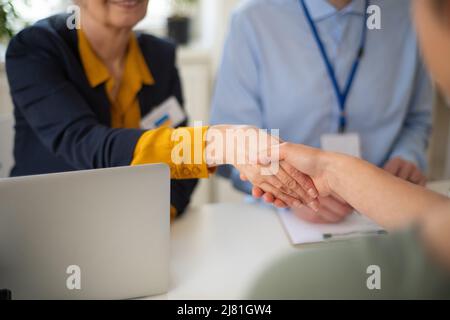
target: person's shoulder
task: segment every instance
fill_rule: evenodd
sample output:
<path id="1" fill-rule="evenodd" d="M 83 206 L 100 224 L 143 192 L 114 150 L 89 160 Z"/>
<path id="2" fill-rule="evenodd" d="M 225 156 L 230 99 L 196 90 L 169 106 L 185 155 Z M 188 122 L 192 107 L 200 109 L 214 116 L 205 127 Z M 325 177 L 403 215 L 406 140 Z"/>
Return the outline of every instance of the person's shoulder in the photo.
<path id="1" fill-rule="evenodd" d="M 243 0 L 235 7 L 232 13 L 232 24 L 239 26 L 245 25 L 247 24 L 255 26 L 263 24 L 267 24 L 268 19 L 276 19 L 274 13 L 279 13 L 282 15 L 298 6 L 297 0 Z"/>
<path id="2" fill-rule="evenodd" d="M 32 25 L 24 29 L 12 38 L 8 47 L 8 52 L 11 53 L 16 50 L 26 49 L 29 50 L 43 48 L 51 49 L 63 42 L 64 35 L 70 32 L 66 25 L 66 15 L 56 15 L 38 21 Z"/>
<path id="3" fill-rule="evenodd" d="M 144 55 L 155 55 L 162 56 L 171 57 L 175 55 L 176 49 L 176 44 L 170 40 L 162 38 L 146 33 L 141 32 L 137 32 L 136 35 L 139 44 Z"/>

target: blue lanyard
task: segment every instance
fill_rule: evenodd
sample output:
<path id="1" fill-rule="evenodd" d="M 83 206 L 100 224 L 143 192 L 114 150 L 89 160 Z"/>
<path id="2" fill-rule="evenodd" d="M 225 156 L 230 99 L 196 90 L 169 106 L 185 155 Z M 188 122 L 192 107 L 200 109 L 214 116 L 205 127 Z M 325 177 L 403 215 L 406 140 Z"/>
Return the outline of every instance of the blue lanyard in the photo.
<path id="1" fill-rule="evenodd" d="M 335 71 L 331 63 L 320 35 L 315 23 L 312 18 L 310 13 L 304 0 L 300 0 L 300 1 L 313 34 L 321 53 L 338 100 L 340 110 L 339 123 L 339 133 L 345 133 L 347 126 L 347 119 L 345 111 L 347 99 L 349 94 L 356 74 L 361 60 L 364 54 L 364 50 L 367 34 L 366 19 L 363 20 L 363 28 L 360 46 L 345 87 L 345 90 L 342 92 L 338 83 Z M 366 0 L 366 11 L 365 15 L 367 18 L 367 9 L 369 6 L 369 0 Z"/>

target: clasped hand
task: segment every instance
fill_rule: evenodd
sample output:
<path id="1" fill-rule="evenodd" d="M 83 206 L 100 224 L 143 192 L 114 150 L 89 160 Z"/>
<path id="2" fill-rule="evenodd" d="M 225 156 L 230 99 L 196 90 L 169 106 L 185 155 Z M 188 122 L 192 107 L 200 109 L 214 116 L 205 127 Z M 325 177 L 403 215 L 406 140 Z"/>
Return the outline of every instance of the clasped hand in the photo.
<path id="1" fill-rule="evenodd" d="M 224 143 L 222 153 L 232 156 L 216 156 L 214 161 L 220 164 L 230 164 L 239 170 L 241 179 L 253 183 L 253 196 L 259 198 L 280 208 L 290 207 L 296 215 L 305 220 L 316 223 L 335 223 L 344 219 L 353 212 L 353 208 L 328 188 L 326 176 L 327 153 L 320 150 L 301 145 L 286 143 L 262 130 L 254 127 L 244 126 L 217 126 L 209 132 L 218 132 Z M 394 159 L 386 165 L 386 170 L 411 182 L 424 185 L 426 179 L 415 166 L 399 159 Z M 240 139 L 240 143 L 235 141 Z"/>
<path id="2" fill-rule="evenodd" d="M 227 164 L 232 165 L 239 170 L 242 179 L 251 182 L 255 188 L 276 198 L 276 203 L 281 207 L 301 208 L 306 206 L 316 213 L 319 209 L 319 203 L 318 199 L 319 193 L 310 177 L 295 168 L 286 161 L 273 162 L 269 165 L 262 164 L 260 160 L 262 155 L 272 157 L 274 152 L 282 143 L 278 138 L 270 135 L 266 131 L 254 127 L 244 126 L 214 126 L 208 130 L 206 139 L 207 143 L 206 157 L 208 163 L 212 166 Z"/>
<path id="3" fill-rule="evenodd" d="M 305 220 L 317 223 L 334 223 L 340 221 L 353 212 L 353 208 L 337 196 L 328 192 L 321 178 L 319 161 L 321 151 L 309 147 L 282 142 L 279 138 L 270 135 L 264 130 L 248 126 L 215 126 L 208 130 L 206 139 L 207 143 L 207 158 L 212 166 L 224 164 L 232 165 L 239 170 L 241 179 L 253 184 L 253 196 L 257 198 L 263 198 L 266 202 L 271 203 L 280 208 L 290 207 L 296 215 Z"/>
<path id="4" fill-rule="evenodd" d="M 341 221 L 354 212 L 354 209 L 341 197 L 330 190 L 327 176 L 329 173 L 327 168 L 331 162 L 335 162 L 337 155 L 329 154 L 320 150 L 300 145 L 285 143 L 279 147 L 280 153 L 276 160 L 288 163 L 297 170 L 310 177 L 314 183 L 320 196 L 319 199 L 320 204 L 319 209 L 315 212 L 309 208 L 304 206 L 300 208 L 292 208 L 292 211 L 299 217 L 304 220 L 315 223 L 336 223 Z M 426 178 L 414 164 L 399 158 L 394 158 L 386 164 L 385 169 L 388 172 L 406 181 L 423 186 L 426 182 Z M 255 186 L 253 190 L 253 195 L 257 198 L 262 198 L 267 202 L 279 207 L 283 207 L 287 205 L 274 195 L 266 192 L 259 187 Z"/>

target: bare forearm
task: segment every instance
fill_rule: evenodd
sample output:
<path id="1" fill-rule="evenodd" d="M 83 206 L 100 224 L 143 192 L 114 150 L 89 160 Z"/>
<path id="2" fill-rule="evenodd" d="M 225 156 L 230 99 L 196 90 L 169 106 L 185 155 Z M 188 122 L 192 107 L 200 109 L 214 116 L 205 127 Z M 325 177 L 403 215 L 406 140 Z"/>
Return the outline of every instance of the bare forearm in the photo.
<path id="1" fill-rule="evenodd" d="M 394 177 L 388 173 L 364 161 L 354 158 L 341 155 L 329 154 L 324 154 L 326 164 L 326 174 L 328 183 L 331 191 L 351 204 L 354 208 L 388 229 L 393 229 L 405 226 L 424 215 L 435 207 L 450 202 L 447 198 L 434 193 L 423 188 Z"/>

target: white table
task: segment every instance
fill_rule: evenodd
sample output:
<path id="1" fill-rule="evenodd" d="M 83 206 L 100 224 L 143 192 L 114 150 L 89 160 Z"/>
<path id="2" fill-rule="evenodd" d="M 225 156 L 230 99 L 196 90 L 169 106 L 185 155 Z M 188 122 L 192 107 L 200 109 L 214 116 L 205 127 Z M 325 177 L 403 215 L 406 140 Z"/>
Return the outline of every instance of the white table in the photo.
<path id="1" fill-rule="evenodd" d="M 249 289 L 263 269 L 279 257 L 287 253 L 301 250 L 291 245 L 280 222 L 275 210 L 257 205 L 245 204 L 216 204 L 204 206 L 200 209 L 192 209 L 172 226 L 171 286 L 168 294 L 151 298 L 152 299 L 238 299 L 245 298 Z M 444 182 L 431 183 L 428 188 L 447 195 L 450 188 L 450 181 Z"/>
<path id="2" fill-rule="evenodd" d="M 429 183 L 427 187 L 431 190 L 437 192 L 446 196 L 450 196 L 450 181 L 437 181 L 439 182 L 435 182 Z"/>
<path id="3" fill-rule="evenodd" d="M 253 280 L 261 271 L 265 267 L 275 259 L 284 253 L 296 250 L 289 242 L 274 210 L 257 205 L 243 204 L 216 204 L 205 206 L 201 209 L 192 209 L 172 226 L 171 288 L 168 294 L 153 298 L 162 299 L 237 299 L 244 298 Z"/>

